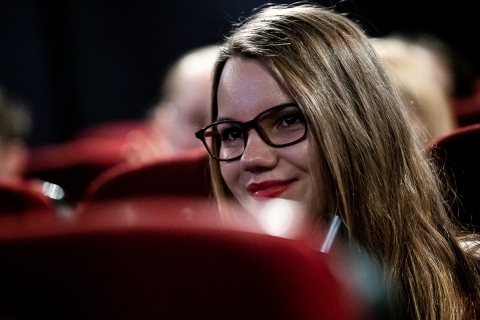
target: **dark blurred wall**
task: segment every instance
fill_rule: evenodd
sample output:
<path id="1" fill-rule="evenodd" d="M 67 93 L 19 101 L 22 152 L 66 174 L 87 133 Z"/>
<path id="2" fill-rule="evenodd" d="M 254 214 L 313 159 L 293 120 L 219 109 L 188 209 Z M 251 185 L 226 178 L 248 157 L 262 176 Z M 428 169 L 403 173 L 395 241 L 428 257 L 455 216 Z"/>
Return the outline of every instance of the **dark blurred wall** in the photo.
<path id="1" fill-rule="evenodd" d="M 33 0 L 0 0 L 0 82 L 28 99 L 33 109 L 34 127 L 28 142 L 32 146 L 64 141 L 79 131 L 91 125 L 107 121 L 143 118 L 146 112 L 157 100 L 160 81 L 168 65 L 182 53 L 197 46 L 221 42 L 223 37 L 231 30 L 231 24 L 241 16 L 248 16 L 252 9 L 269 1 L 225 0 L 194 0 L 156 1 L 78 0 L 51 1 Z M 360 21 L 372 36 L 383 36 L 395 31 L 410 32 L 422 31 L 431 33 L 441 38 L 457 49 L 472 62 L 472 70 L 479 75 L 478 50 L 475 44 L 477 36 L 477 5 L 475 1 L 458 4 L 441 5 L 437 2 L 417 1 L 352 0 L 339 3 L 338 10 L 349 14 Z M 316 1 L 329 7 L 339 1 Z M 277 1 L 277 3 L 290 3 L 295 1 Z"/>

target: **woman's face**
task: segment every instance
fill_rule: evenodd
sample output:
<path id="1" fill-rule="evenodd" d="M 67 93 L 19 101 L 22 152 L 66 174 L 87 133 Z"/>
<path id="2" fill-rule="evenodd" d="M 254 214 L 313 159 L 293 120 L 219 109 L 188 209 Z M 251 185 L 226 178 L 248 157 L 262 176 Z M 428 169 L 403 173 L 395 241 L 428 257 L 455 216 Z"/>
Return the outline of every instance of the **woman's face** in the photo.
<path id="1" fill-rule="evenodd" d="M 238 160 L 220 162 L 221 173 L 227 185 L 240 204 L 248 210 L 253 210 L 266 201 L 273 198 L 282 198 L 297 201 L 307 205 L 313 205 L 322 213 L 325 206 L 325 198 L 321 189 L 322 183 L 315 184 L 311 167 L 315 165 L 315 152 L 308 152 L 312 143 L 310 137 L 290 146 L 279 148 L 271 147 L 264 142 L 255 129 L 250 128 L 248 132 L 248 138 L 244 153 Z M 231 58 L 227 62 L 224 68 L 219 82 L 217 98 L 218 104 L 218 119 L 226 119 L 244 122 L 252 119 L 262 112 L 273 107 L 294 102 L 292 98 L 280 84 L 266 65 L 257 59 Z"/>

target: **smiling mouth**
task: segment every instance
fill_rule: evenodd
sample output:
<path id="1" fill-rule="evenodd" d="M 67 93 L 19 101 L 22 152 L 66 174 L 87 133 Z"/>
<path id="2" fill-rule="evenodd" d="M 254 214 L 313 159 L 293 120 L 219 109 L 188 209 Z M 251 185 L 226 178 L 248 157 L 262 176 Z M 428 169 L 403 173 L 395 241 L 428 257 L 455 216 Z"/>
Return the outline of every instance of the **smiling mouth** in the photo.
<path id="1" fill-rule="evenodd" d="M 282 193 L 284 193 L 295 181 L 293 178 L 292 180 L 278 181 L 265 182 L 257 184 L 252 184 L 246 189 L 251 195 L 254 199 L 258 200 L 274 198 L 280 197 Z"/>

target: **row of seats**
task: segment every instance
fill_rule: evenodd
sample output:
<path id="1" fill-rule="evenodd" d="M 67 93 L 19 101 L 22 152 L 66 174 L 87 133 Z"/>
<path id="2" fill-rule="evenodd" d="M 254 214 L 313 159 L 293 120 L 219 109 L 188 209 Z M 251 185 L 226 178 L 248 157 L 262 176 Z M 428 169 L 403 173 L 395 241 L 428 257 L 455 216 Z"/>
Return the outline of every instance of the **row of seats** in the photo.
<path id="1" fill-rule="evenodd" d="M 63 143 L 47 145 L 34 148 L 30 151 L 30 155 L 24 175 L 28 179 L 38 179 L 58 185 L 63 188 L 67 202 L 74 204 L 81 200 L 86 190 L 95 178 L 107 170 L 124 161 L 124 149 L 129 133 L 135 130 L 144 130 L 147 124 L 142 121 L 119 121 L 90 127 L 79 133 L 69 141 Z"/>
<path id="2" fill-rule="evenodd" d="M 218 210 L 210 197 L 208 166 L 209 157 L 202 148 L 164 159 L 135 166 L 117 163 L 105 167 L 85 184 L 71 215 L 62 214 L 62 204 L 55 203 L 42 192 L 45 184 L 10 181 L 0 184 L 0 296 L 0 318 L 17 319 L 47 317 L 61 318 L 140 317 L 145 318 L 162 317 L 171 319 L 206 318 L 337 319 L 384 319 L 383 288 L 375 286 L 376 294 L 368 291 L 358 278 L 366 278 L 370 284 L 376 282 L 363 273 L 368 267 L 356 257 L 353 261 L 346 248 L 338 244 L 329 254 L 318 252 L 325 233 L 311 233 L 307 227 L 293 237 L 275 235 L 245 219 L 236 219 L 232 225 Z M 443 170 L 445 179 L 451 183 L 457 195 L 452 200 L 461 223 L 474 230 L 480 225 L 478 197 L 480 190 L 479 152 L 476 147 L 480 139 L 480 123 L 464 127 L 432 143 L 427 150 Z"/>
<path id="3" fill-rule="evenodd" d="M 370 319 L 381 309 L 365 283 L 359 285 L 358 279 L 367 279 L 369 289 L 374 281 L 368 277 L 369 268 L 362 261 L 352 260 L 340 245 L 333 246 L 329 253 L 320 252 L 309 237 L 280 237 L 252 228 L 250 221 L 237 219 L 234 224 L 225 223 L 215 205 L 204 198 L 168 195 L 153 197 L 138 197 L 129 201 L 114 199 L 92 202 L 77 215 L 67 218 L 52 214 L 40 214 L 34 211 L 0 216 L 0 319 L 66 318 L 71 319 L 102 318 L 225 319 Z M 382 290 L 372 294 L 382 295 Z"/>

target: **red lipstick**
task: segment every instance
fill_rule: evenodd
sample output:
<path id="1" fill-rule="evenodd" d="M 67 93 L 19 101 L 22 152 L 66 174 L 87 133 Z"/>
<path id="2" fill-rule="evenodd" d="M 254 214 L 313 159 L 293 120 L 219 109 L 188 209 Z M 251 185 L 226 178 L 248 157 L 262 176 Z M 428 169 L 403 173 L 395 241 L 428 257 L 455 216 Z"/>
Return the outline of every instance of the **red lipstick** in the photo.
<path id="1" fill-rule="evenodd" d="M 295 182 L 295 179 L 291 179 L 289 180 L 278 180 L 266 181 L 259 183 L 252 183 L 248 185 L 247 190 L 255 199 L 260 200 L 263 198 L 277 198 Z"/>

